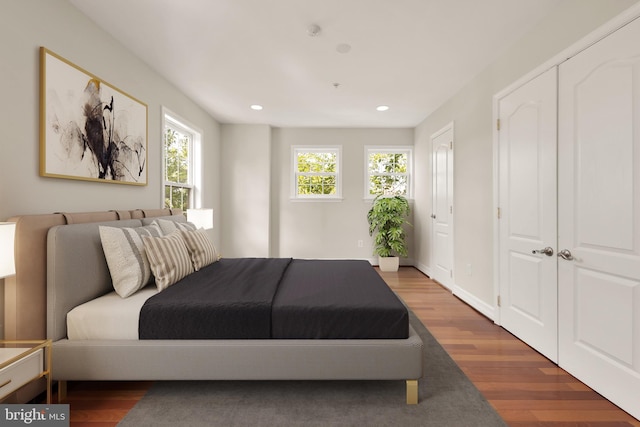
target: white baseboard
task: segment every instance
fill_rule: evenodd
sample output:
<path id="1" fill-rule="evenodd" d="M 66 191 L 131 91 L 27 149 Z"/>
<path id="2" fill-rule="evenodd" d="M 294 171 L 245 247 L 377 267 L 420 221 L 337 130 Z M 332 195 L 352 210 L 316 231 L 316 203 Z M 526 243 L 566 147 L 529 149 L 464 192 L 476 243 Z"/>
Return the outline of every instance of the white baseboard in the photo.
<path id="1" fill-rule="evenodd" d="M 454 285 L 453 291 L 453 295 L 459 298 L 473 308 L 478 311 L 491 320 L 495 322 L 496 314 L 496 308 L 479 299 L 475 296 L 456 285 Z"/>
<path id="2" fill-rule="evenodd" d="M 478 311 L 491 320 L 495 322 L 496 316 L 496 308 L 479 299 L 475 296 L 457 285 L 453 284 L 453 287 L 450 289 L 443 285 L 447 289 L 451 290 L 454 295 L 473 308 Z M 426 275 L 431 277 L 431 269 L 428 265 L 421 263 L 417 263 L 413 266 Z"/>
<path id="3" fill-rule="evenodd" d="M 403 266 L 414 266 L 415 264 L 414 260 L 411 258 L 400 258 L 400 265 Z"/>
<path id="4" fill-rule="evenodd" d="M 413 259 L 409 258 L 400 258 L 399 263 L 400 266 L 409 266 L 413 267 L 414 263 Z M 370 262 L 373 266 L 378 266 L 379 262 L 377 256 L 373 258 L 367 258 L 366 260 Z"/>
<path id="5" fill-rule="evenodd" d="M 424 274 L 428 276 L 429 277 L 431 277 L 431 270 L 430 266 L 427 265 L 422 263 L 418 263 L 413 266 L 416 268 Z"/>

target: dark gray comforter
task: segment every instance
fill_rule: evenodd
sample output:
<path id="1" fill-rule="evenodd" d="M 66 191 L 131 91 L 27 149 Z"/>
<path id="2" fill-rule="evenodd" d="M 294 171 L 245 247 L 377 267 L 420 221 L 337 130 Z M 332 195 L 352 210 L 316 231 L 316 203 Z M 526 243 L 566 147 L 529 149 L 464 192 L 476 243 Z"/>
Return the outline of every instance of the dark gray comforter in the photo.
<path id="1" fill-rule="evenodd" d="M 350 260 L 303 260 L 283 258 L 223 258 L 184 279 L 146 301 L 140 313 L 139 330 L 140 339 L 260 339 L 277 338 L 322 339 L 407 338 L 409 321 L 406 308 L 367 261 Z"/>

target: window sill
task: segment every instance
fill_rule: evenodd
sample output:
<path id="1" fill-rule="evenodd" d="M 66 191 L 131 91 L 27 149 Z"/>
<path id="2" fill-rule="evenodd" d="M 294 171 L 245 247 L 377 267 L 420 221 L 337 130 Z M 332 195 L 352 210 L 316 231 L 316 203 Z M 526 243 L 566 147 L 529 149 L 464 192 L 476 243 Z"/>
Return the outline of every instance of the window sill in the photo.
<path id="1" fill-rule="evenodd" d="M 367 203 L 372 204 L 375 199 L 375 197 L 364 197 L 363 200 L 364 203 Z M 405 197 L 410 205 L 414 203 L 414 199 L 413 198 L 409 198 L 405 196 Z"/>
<path id="2" fill-rule="evenodd" d="M 340 197 L 324 198 L 319 198 L 321 197 L 315 198 L 311 197 L 307 198 L 292 198 L 294 197 L 290 198 L 290 202 L 338 202 L 342 202 L 344 199 Z"/>

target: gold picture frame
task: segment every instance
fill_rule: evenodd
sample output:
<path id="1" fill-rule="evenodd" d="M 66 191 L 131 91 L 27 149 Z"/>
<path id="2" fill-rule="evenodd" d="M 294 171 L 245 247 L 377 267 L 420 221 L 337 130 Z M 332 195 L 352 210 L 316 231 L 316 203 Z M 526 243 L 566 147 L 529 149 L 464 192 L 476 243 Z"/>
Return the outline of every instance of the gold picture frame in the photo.
<path id="1" fill-rule="evenodd" d="M 47 49 L 41 46 L 40 51 L 40 176 L 135 185 L 147 185 L 148 109 L 147 105 Z"/>

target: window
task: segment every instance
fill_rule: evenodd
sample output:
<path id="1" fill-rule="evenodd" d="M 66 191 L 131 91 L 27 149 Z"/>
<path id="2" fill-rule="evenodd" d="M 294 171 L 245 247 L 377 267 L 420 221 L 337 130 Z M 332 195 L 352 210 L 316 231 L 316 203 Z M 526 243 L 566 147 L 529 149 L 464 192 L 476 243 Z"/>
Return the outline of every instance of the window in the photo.
<path id="1" fill-rule="evenodd" d="M 164 195 L 164 208 L 178 208 L 184 210 L 195 206 L 195 194 L 197 177 L 194 158 L 196 157 L 198 144 L 200 140 L 200 133 L 171 114 L 164 113 L 164 147 L 163 151 Z"/>
<path id="2" fill-rule="evenodd" d="M 372 198 L 380 194 L 399 195 L 410 197 L 411 193 L 411 175 L 412 149 L 409 147 L 366 147 L 366 175 L 367 188 L 365 188 L 365 198 Z"/>
<path id="3" fill-rule="evenodd" d="M 297 146 L 293 148 L 293 198 L 337 199 L 341 197 L 340 166 L 340 161 L 341 147 L 332 147 L 314 148 Z"/>

